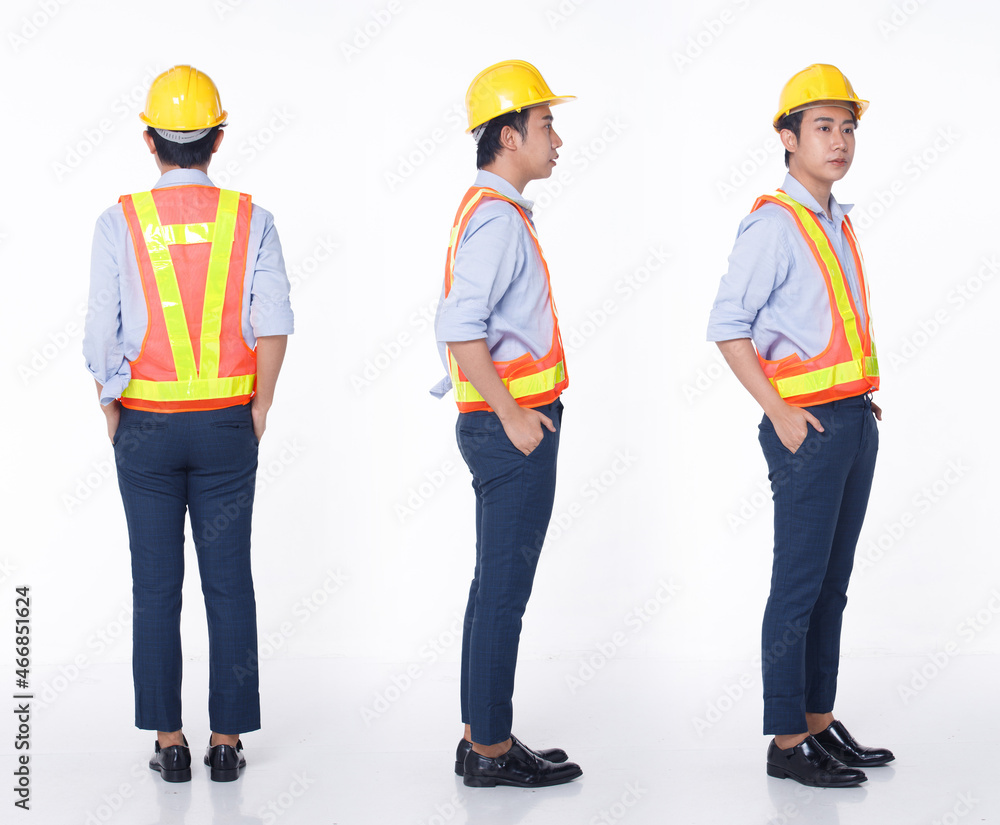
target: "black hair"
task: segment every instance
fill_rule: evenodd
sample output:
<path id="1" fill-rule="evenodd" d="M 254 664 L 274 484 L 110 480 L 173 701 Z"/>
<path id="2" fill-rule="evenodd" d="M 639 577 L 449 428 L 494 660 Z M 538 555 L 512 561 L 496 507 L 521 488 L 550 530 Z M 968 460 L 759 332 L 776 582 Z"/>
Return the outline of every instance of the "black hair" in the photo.
<path id="1" fill-rule="evenodd" d="M 209 161 L 217 134 L 222 126 L 211 127 L 208 134 L 197 140 L 186 144 L 182 144 L 170 141 L 164 138 L 155 131 L 153 127 L 148 126 L 147 130 L 152 136 L 157 154 L 161 162 L 167 165 L 188 168 L 204 165 Z"/>
<path id="2" fill-rule="evenodd" d="M 791 131 L 795 135 L 797 142 L 800 137 L 800 133 L 804 110 L 784 115 L 779 121 L 776 127 L 779 132 L 786 129 Z M 789 167 L 790 154 L 786 148 L 784 155 L 785 168 Z"/>
<path id="3" fill-rule="evenodd" d="M 494 118 L 487 122 L 485 130 L 477 145 L 477 168 L 481 169 L 493 162 L 502 150 L 500 138 L 503 127 L 509 126 L 517 131 L 523 139 L 527 139 L 528 131 L 529 108 L 524 108 L 520 111 L 512 111 Z"/>

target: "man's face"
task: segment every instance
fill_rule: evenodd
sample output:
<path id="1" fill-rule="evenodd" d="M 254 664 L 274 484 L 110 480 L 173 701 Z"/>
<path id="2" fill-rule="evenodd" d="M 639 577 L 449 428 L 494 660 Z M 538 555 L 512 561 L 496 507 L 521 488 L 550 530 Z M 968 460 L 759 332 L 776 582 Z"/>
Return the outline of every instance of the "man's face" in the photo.
<path id="1" fill-rule="evenodd" d="M 782 131 L 782 140 L 791 152 L 789 171 L 807 187 L 810 181 L 830 185 L 845 176 L 853 160 L 855 145 L 855 121 L 853 111 L 837 106 L 825 106 L 804 111 L 798 140 L 789 130 Z"/>
<path id="2" fill-rule="evenodd" d="M 563 143 L 552 127 L 553 117 L 549 105 L 541 105 L 529 109 L 529 116 L 527 126 L 527 135 L 522 141 L 517 153 L 519 157 L 521 170 L 526 181 L 550 177 L 558 156 L 557 150 Z"/>

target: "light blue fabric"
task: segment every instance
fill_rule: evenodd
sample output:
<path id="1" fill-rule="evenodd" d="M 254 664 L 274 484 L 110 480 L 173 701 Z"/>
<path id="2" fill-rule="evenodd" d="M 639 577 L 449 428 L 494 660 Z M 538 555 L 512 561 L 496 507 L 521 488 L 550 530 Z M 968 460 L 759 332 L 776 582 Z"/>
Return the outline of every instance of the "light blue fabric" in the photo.
<path id="1" fill-rule="evenodd" d="M 829 344 L 832 326 L 830 305 L 825 281 L 806 242 L 790 214 L 782 207 L 769 203 L 744 218 L 740 225 L 727 272 L 723 277 L 710 316 L 707 334 L 709 342 L 751 337 L 757 350 L 767 360 L 779 360 L 794 353 L 804 360 L 820 354 Z M 859 280 L 842 223 L 852 204 L 841 205 L 831 195 L 830 204 L 831 220 L 809 192 L 789 173 L 781 187 L 790 197 L 817 214 L 843 269 L 863 326 L 867 324 L 860 295 Z"/>
<path id="2" fill-rule="evenodd" d="M 443 286 L 435 320 L 435 332 L 441 359 L 447 373 L 446 342 L 485 339 L 494 361 L 510 361 L 529 352 L 534 360 L 549 353 L 552 341 L 553 323 L 549 300 L 549 284 L 529 230 L 515 208 L 505 201 L 487 200 L 475 209 L 459 241 L 452 288 L 446 299 Z M 474 185 L 490 187 L 519 204 L 531 218 L 532 202 L 524 199 L 507 180 L 490 172 L 479 171 Z M 439 399 L 453 387 L 448 375 L 430 390 Z"/>
<path id="3" fill-rule="evenodd" d="M 103 387 L 101 404 L 105 405 L 119 397 L 131 378 L 130 362 L 138 357 L 147 328 L 148 317 L 137 260 L 122 206 L 116 203 L 101 215 L 97 222 L 92 249 L 90 293 L 83 348 L 88 370 Z M 252 208 L 243 294 L 242 329 L 244 339 L 249 347 L 255 347 L 257 337 L 290 334 L 294 331 L 294 320 L 289 298 L 290 285 L 286 275 L 280 242 L 271 213 L 254 203 Z M 154 188 L 185 185 L 214 186 L 209 177 L 198 169 L 177 169 L 164 173 Z"/>

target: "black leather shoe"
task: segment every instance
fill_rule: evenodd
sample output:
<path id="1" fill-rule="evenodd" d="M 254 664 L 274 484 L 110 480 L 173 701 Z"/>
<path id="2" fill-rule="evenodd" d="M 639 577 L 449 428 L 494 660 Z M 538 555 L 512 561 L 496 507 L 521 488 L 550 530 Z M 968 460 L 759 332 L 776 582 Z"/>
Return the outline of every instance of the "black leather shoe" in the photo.
<path id="1" fill-rule="evenodd" d="M 895 759 L 894 754 L 886 748 L 869 748 L 859 745 L 840 721 L 834 721 L 829 727 L 820 733 L 814 735 L 815 740 L 832 756 L 847 766 L 865 768 L 885 765 Z"/>
<path id="2" fill-rule="evenodd" d="M 539 758 L 556 764 L 560 764 L 568 761 L 568 754 L 563 750 L 559 748 L 535 750 L 527 748 Z M 456 751 L 455 772 L 457 776 L 464 776 L 464 763 L 466 755 L 473 749 L 471 743 L 463 738 L 460 741 Z"/>
<path id="3" fill-rule="evenodd" d="M 211 780 L 219 782 L 233 781 L 238 779 L 240 769 L 245 768 L 246 762 L 242 753 L 243 747 L 240 739 L 235 747 L 223 744 L 207 747 L 203 763 L 211 767 Z"/>
<path id="4" fill-rule="evenodd" d="M 496 758 L 486 757 L 470 749 L 466 756 L 463 768 L 465 785 L 471 787 L 491 787 L 502 785 L 525 788 L 544 787 L 568 782 L 582 775 L 582 770 L 577 764 L 569 762 L 558 764 L 542 759 L 512 736 L 512 746 L 505 754 Z"/>
<path id="5" fill-rule="evenodd" d="M 831 788 L 855 786 L 868 779 L 862 771 L 847 766 L 829 754 L 816 740 L 813 736 L 809 736 L 801 743 L 793 748 L 779 749 L 773 739 L 770 744 L 767 756 L 767 775 L 778 778 L 791 778 L 804 785 L 815 787 L 827 787 Z"/>
<path id="6" fill-rule="evenodd" d="M 164 780 L 168 782 L 185 782 L 191 780 L 191 759 L 190 750 L 186 738 L 182 737 L 185 744 L 172 746 L 162 749 L 156 739 L 154 753 L 149 762 L 149 768 L 159 772 Z"/>

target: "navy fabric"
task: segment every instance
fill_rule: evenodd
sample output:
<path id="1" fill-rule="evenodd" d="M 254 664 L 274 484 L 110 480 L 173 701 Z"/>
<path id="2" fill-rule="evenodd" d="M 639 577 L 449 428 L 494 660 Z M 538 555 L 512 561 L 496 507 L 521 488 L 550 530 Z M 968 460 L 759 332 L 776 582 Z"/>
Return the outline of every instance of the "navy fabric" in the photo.
<path id="1" fill-rule="evenodd" d="M 207 613 L 210 653 L 209 717 L 212 730 L 223 734 L 240 734 L 260 728 L 257 662 L 256 609 L 250 563 L 250 535 L 258 450 L 249 404 L 219 410 L 165 414 L 123 409 L 114 442 L 118 478 L 128 525 L 133 575 L 133 667 L 136 727 L 170 732 L 182 728 L 181 707 L 182 657 L 180 631 L 181 595 L 184 572 L 184 513 L 189 512 Z"/>
<path id="2" fill-rule="evenodd" d="M 774 554 L 770 594 L 764 616 L 762 635 L 762 665 L 764 692 L 764 734 L 781 735 L 807 732 L 805 713 L 832 712 L 837 688 L 842 618 L 856 547 L 866 511 L 878 449 L 878 431 L 869 396 L 860 396 L 806 408 L 823 423 L 822 434 L 809 425 L 808 435 L 794 455 L 783 446 L 766 414 L 759 425 L 759 438 L 768 466 L 774 503 Z"/>
<path id="3" fill-rule="evenodd" d="M 513 688 L 521 624 L 553 506 L 556 478 L 556 467 L 563 406 L 559 400 L 536 409 L 551 419 L 557 432 L 543 428 L 543 441 L 526 457 L 509 441 L 495 412 L 460 413 L 456 427 L 459 449 L 471 472 L 476 499 L 476 562 L 464 623 L 461 672 L 461 710 L 463 723 L 471 725 L 472 741 L 486 746 L 503 742 L 511 736 Z"/>

